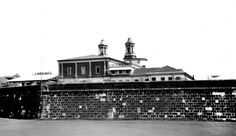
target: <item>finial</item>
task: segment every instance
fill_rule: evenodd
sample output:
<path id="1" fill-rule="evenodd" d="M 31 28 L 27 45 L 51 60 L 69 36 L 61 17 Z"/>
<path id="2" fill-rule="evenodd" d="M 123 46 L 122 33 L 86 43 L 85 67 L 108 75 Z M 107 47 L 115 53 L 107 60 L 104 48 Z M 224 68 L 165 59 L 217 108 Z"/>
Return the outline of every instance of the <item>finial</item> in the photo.
<path id="1" fill-rule="evenodd" d="M 133 43 L 131 38 L 129 37 L 127 41 L 127 43 Z"/>
<path id="2" fill-rule="evenodd" d="M 104 45 L 104 39 L 102 39 L 100 43 L 100 45 Z"/>

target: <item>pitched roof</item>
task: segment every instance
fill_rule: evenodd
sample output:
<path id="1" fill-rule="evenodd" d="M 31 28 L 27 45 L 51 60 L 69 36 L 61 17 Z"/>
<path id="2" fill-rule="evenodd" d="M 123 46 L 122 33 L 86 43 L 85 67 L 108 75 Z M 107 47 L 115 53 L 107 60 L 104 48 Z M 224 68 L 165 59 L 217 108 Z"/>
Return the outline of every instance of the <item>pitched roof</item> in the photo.
<path id="1" fill-rule="evenodd" d="M 180 71 L 184 71 L 182 69 L 178 69 L 171 67 L 167 65 L 168 66 L 161 67 L 161 68 L 154 71 L 152 72 L 171 72 Z"/>
<path id="2" fill-rule="evenodd" d="M 145 75 L 150 72 L 156 71 L 157 70 L 161 68 L 137 68 L 139 69 L 135 69 L 132 75 L 136 75 L 134 76 L 141 75 Z"/>
<path id="3" fill-rule="evenodd" d="M 183 70 L 181 69 L 176 69 L 172 67 L 168 66 L 163 66 L 165 67 L 157 68 L 158 67 L 154 68 L 141 68 L 135 69 L 132 75 L 136 76 L 141 75 L 145 75 L 153 73 L 158 73 L 173 72 L 183 72 Z"/>

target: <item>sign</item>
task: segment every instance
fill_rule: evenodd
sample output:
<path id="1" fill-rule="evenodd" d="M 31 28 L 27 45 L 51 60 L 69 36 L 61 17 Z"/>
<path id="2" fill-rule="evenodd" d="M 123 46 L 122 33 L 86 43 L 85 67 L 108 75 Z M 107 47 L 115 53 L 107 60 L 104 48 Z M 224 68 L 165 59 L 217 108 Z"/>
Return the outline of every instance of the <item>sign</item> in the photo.
<path id="1" fill-rule="evenodd" d="M 52 75 L 52 72 L 36 72 L 32 75 Z"/>

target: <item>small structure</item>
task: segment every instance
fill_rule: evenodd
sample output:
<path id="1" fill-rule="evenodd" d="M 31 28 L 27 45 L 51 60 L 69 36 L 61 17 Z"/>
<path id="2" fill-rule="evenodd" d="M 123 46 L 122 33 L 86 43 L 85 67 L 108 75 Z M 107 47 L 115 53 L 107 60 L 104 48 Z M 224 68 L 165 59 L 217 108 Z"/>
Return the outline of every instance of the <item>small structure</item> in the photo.
<path id="1" fill-rule="evenodd" d="M 14 87 L 29 86 L 36 85 L 40 85 L 41 83 L 44 84 L 50 81 L 55 81 L 57 80 L 57 76 L 48 74 L 41 74 L 43 75 L 38 74 L 34 74 L 34 75 L 27 76 L 23 76 L 15 79 L 9 80 L 9 84 Z"/>
<path id="2" fill-rule="evenodd" d="M 5 87 L 7 82 L 8 82 L 7 78 L 3 77 L 0 77 L 0 87 Z"/>
<path id="3" fill-rule="evenodd" d="M 177 69 L 169 66 L 166 66 L 158 68 L 147 68 L 141 63 L 148 60 L 145 58 L 138 58 L 134 52 L 134 47 L 135 43 L 129 37 L 128 40 L 125 44 L 126 50 L 124 57 L 124 61 L 118 60 L 107 56 L 107 51 L 108 45 L 104 45 L 104 40 L 102 40 L 98 46 L 99 51 L 99 55 L 90 55 L 72 58 L 66 59 L 58 60 L 59 68 L 59 82 L 64 83 L 84 83 L 117 82 L 138 82 L 161 81 L 185 80 L 193 80 L 194 78 L 185 72 L 181 69 Z"/>
<path id="4" fill-rule="evenodd" d="M 14 78 L 18 78 L 21 76 L 18 74 L 16 74 L 12 76 L 8 76 L 0 77 L 0 87 L 8 87 L 9 85 L 9 80 L 16 79 Z"/>

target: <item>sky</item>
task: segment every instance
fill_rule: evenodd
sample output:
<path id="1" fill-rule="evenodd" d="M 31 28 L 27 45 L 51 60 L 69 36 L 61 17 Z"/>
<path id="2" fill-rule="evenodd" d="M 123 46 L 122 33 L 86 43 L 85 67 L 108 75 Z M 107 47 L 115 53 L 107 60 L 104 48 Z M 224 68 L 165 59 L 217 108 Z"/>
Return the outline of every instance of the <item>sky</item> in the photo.
<path id="1" fill-rule="evenodd" d="M 121 60 L 123 59 L 125 52 L 125 43 L 130 36 L 135 44 L 135 52 L 138 57 L 143 57 L 148 58 L 147 67 L 160 67 L 168 65 L 183 70 L 197 79 L 207 79 L 212 75 L 219 75 L 223 79 L 236 79 L 236 65 L 235 61 L 236 55 L 235 51 L 236 47 L 236 0 L 115 0 L 19 0 L 0 0 L 0 76 L 4 76 L 13 75 L 17 73 L 23 76 L 42 71 L 58 74 L 58 65 L 57 60 L 94 54 L 98 54 L 98 45 L 103 38 L 108 47 L 108 56 Z"/>

